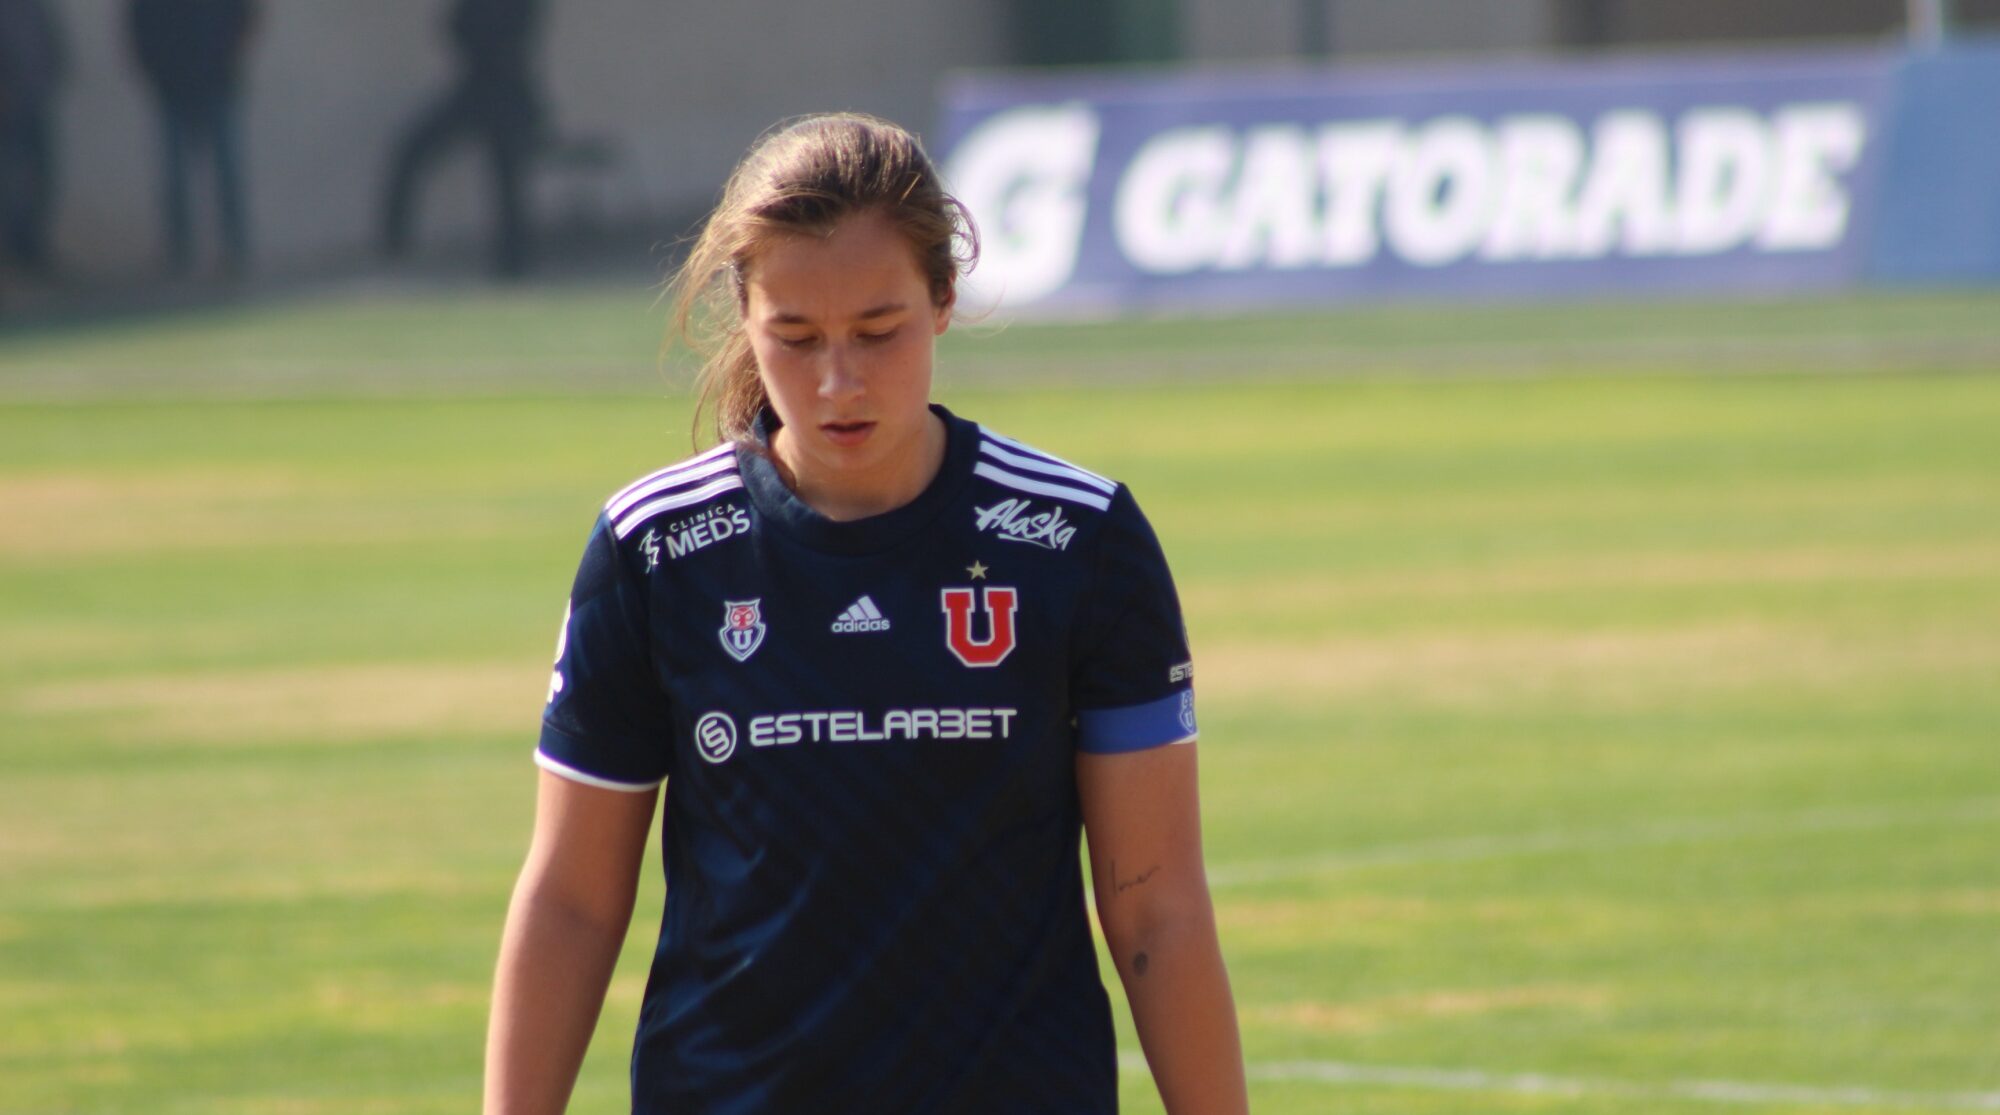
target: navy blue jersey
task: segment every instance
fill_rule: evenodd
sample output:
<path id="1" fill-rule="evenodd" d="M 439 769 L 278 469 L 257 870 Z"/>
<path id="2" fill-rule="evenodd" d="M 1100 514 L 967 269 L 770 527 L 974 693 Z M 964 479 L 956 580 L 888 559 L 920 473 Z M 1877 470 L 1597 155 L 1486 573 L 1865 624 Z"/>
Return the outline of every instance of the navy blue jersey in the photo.
<path id="1" fill-rule="evenodd" d="M 1190 658 L 1173 585 L 1155 536 L 1126 488 L 936 409 L 949 430 L 944 467 L 914 502 L 883 515 L 840 524 L 815 513 L 792 494 L 761 447 L 724 446 L 644 478 L 613 497 L 594 528 L 572 592 L 536 761 L 548 770 L 599 787 L 645 791 L 665 782 L 665 917 L 640 1013 L 633 1067 L 634 1110 L 641 1113 L 950 1112 L 1112 1112 L 1117 1107 L 1113 1031 L 1085 907 L 1075 766 L 1077 752 L 1130 752 L 1195 738 Z"/>

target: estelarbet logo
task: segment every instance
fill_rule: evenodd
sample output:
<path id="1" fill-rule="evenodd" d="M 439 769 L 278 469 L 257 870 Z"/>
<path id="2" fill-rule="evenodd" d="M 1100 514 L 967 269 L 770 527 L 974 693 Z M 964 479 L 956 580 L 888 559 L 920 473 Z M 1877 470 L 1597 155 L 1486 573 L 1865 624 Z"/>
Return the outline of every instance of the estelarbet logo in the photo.
<path id="1" fill-rule="evenodd" d="M 710 711 L 702 716 L 697 722 L 694 729 L 694 737 L 697 749 L 705 760 L 715 765 L 728 759 L 735 751 L 738 737 L 736 725 L 728 714 L 720 711 Z"/>

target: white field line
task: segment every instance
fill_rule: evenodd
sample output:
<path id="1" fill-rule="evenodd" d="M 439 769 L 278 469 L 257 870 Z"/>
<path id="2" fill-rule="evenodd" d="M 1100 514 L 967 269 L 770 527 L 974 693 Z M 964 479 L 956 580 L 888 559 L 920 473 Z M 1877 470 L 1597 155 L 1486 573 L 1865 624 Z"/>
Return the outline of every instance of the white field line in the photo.
<path id="1" fill-rule="evenodd" d="M 1618 1079 L 1505 1073 L 1431 1067 L 1390 1066 L 1309 1060 L 1249 1063 L 1245 1068 L 1251 1081 L 1324 1083 L 1329 1085 L 1384 1086 L 1427 1090 L 1576 1098 L 1665 1099 L 1754 1106 L 1786 1105 L 1890 1109 L 2000 1111 L 2000 1092 L 1912 1092 L 1853 1086 L 1827 1086 L 1711 1080 L 1673 1080 L 1645 1082 Z M 1138 1076 L 1149 1071 L 1141 1054 L 1120 1053 L 1120 1070 Z"/>
<path id="2" fill-rule="evenodd" d="M 1944 805 L 1861 807 L 1758 814 L 1730 818 L 1667 820 L 1624 826 L 1552 830 L 1514 834 L 1491 834 L 1450 837 L 1303 856 L 1220 864 L 1209 868 L 1208 880 L 1212 887 L 1233 887 L 1379 867 L 1472 862 L 1522 856 L 1706 843 L 1755 838 L 1913 826 L 1980 824 L 2000 821 L 2000 798 L 1981 798 Z"/>

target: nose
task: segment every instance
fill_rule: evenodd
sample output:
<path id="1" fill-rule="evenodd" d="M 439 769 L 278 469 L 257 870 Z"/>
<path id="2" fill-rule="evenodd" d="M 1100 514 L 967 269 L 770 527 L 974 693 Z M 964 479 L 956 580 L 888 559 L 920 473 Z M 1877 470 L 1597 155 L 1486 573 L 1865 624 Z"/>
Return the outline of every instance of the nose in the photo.
<path id="1" fill-rule="evenodd" d="M 855 366 L 850 346 L 843 344 L 833 344 L 826 347 L 819 377 L 819 396 L 829 402 L 837 404 L 851 402 L 862 394 L 863 384 Z"/>

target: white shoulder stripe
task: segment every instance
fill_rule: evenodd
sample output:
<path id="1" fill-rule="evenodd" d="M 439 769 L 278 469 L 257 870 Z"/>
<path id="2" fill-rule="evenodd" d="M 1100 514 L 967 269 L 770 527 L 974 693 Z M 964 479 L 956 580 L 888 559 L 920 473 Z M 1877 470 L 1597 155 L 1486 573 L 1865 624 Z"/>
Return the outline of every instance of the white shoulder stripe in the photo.
<path id="1" fill-rule="evenodd" d="M 1014 453 L 1001 448 L 992 441 L 981 441 L 980 452 L 1010 466 L 1064 479 L 1098 489 L 1107 495 L 1115 494 L 1116 485 L 1095 475 L 1067 466 L 1052 463 L 1046 460 Z"/>
<path id="2" fill-rule="evenodd" d="M 607 508 L 619 502 L 639 489 L 676 474 L 688 471 L 696 467 L 710 462 L 720 457 L 732 455 L 735 447 L 733 443 L 726 442 L 693 457 L 655 471 L 629 484 L 607 500 Z"/>
<path id="3" fill-rule="evenodd" d="M 698 454 L 661 468 L 629 484 L 612 498 L 619 498 L 637 488 L 663 477 L 733 453 L 735 446 L 733 442 L 725 442 Z"/>
<path id="4" fill-rule="evenodd" d="M 647 783 L 628 783 L 615 781 L 588 774 L 560 762 L 537 749 L 533 758 L 538 766 L 568 780 L 603 789 L 627 792 L 644 792 L 656 789 L 664 780 Z"/>
<path id="5" fill-rule="evenodd" d="M 615 533 L 621 540 L 639 525 L 659 513 L 700 503 L 723 492 L 739 489 L 743 486 L 739 476 L 732 474 L 723 476 L 696 489 L 674 492 L 638 506 L 615 524 Z"/>
<path id="6" fill-rule="evenodd" d="M 1011 449 L 1084 474 L 1100 482 L 1108 491 L 1115 487 L 1116 483 L 1101 475 L 1095 473 L 1034 447 L 981 427 L 981 431 L 984 436 Z"/>
<path id="7" fill-rule="evenodd" d="M 686 487 L 706 478 L 735 470 L 736 463 L 733 457 L 726 457 L 679 470 L 628 490 L 607 505 L 607 513 L 614 518 L 620 517 L 631 507 L 654 496 L 673 489 Z"/>
<path id="8" fill-rule="evenodd" d="M 1108 510 L 1110 502 L 1109 498 L 1094 491 L 1034 479 L 1004 470 L 984 461 L 975 464 L 974 473 L 1009 488 L 1073 502 L 1102 511 Z"/>

